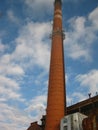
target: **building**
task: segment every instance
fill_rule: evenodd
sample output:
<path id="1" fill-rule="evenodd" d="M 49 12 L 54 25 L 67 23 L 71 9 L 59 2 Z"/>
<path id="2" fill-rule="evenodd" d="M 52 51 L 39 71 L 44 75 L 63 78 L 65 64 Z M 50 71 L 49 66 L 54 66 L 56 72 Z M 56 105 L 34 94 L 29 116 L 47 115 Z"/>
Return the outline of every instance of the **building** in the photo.
<path id="1" fill-rule="evenodd" d="M 73 114 L 79 112 L 83 114 L 84 114 L 90 118 L 88 119 L 89 118 L 85 118 L 84 123 L 84 127 L 86 127 L 84 130 L 89 130 L 86 128 L 92 127 L 88 125 L 92 123 L 89 122 L 91 122 L 91 118 L 96 124 L 97 121 L 97 128 L 98 128 L 98 95 L 95 96 L 90 98 L 83 101 L 77 103 L 68 107 L 67 108 L 67 115 Z M 41 126 L 40 126 L 42 130 L 46 129 L 45 128 L 45 120 L 46 116 L 44 115 L 41 120 L 42 122 Z M 32 129 L 27 129 L 30 130 L 34 130 L 34 127 L 30 128 Z M 96 116 L 96 121 L 94 121 L 95 119 L 95 114 Z M 94 129 L 89 129 L 92 130 Z M 85 125 L 86 123 L 86 126 Z M 96 129 L 97 130 L 98 130 L 98 129 Z"/>
<path id="2" fill-rule="evenodd" d="M 38 122 L 35 122 L 31 123 L 30 127 L 26 130 L 42 130 L 42 127 L 41 126 L 36 123 Z"/>
<path id="3" fill-rule="evenodd" d="M 75 104 L 68 107 L 67 110 L 67 114 L 71 114 L 77 112 L 79 112 L 84 114 L 88 116 L 90 115 L 90 114 L 95 112 L 95 109 L 97 112 L 98 106 L 98 95 L 95 96 L 90 98 Z"/>

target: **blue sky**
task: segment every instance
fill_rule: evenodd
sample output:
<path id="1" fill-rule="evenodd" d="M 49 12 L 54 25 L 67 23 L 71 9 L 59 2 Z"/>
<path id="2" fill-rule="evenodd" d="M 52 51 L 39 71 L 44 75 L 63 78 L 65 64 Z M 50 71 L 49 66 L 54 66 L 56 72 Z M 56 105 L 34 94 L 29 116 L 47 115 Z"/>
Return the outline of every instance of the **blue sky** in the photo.
<path id="1" fill-rule="evenodd" d="M 47 92 L 49 69 L 50 57 L 51 39 L 48 38 L 52 30 L 53 8 L 53 0 L 16 0 L 1 0 L 0 3 L 0 128 L 3 130 L 26 130 L 31 122 L 35 121 L 40 119 L 45 112 L 46 106 L 47 96 Z M 98 91 L 98 64 L 97 60 L 98 44 L 98 1 L 96 0 L 63 0 L 63 27 L 65 31 L 66 37 L 64 41 L 65 63 L 66 79 L 67 101 L 67 106 L 71 105 L 88 98 L 88 93 L 92 93 L 92 96 L 95 96 Z"/>

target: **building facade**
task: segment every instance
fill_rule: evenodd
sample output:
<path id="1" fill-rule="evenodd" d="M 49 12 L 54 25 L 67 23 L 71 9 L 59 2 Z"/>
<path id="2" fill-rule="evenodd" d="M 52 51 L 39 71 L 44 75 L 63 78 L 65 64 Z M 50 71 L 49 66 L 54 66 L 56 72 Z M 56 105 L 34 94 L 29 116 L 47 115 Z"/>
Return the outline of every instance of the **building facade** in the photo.
<path id="1" fill-rule="evenodd" d="M 92 97 L 83 101 L 77 103 L 68 107 L 67 108 L 67 115 L 73 114 L 79 112 L 86 115 L 87 116 L 89 117 L 84 119 L 86 120 L 83 120 L 83 127 L 84 129 L 82 130 L 94 130 L 98 130 L 98 96 L 93 96 L 95 97 Z M 41 127 L 40 125 L 41 129 L 41 130 L 45 130 L 45 128 L 46 116 L 44 115 L 41 120 L 42 122 Z M 33 126 L 31 129 L 28 130 L 35 130 Z M 93 127 L 93 123 L 95 127 L 96 125 L 95 129 Z"/>

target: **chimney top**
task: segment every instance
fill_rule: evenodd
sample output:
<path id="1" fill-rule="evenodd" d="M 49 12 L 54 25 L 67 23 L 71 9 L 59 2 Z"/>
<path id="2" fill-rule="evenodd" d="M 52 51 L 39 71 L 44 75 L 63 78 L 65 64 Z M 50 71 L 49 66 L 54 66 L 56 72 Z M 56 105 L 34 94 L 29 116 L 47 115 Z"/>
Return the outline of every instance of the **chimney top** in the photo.
<path id="1" fill-rule="evenodd" d="M 62 0 L 55 0 L 54 4 L 59 3 L 61 4 L 62 2 Z"/>

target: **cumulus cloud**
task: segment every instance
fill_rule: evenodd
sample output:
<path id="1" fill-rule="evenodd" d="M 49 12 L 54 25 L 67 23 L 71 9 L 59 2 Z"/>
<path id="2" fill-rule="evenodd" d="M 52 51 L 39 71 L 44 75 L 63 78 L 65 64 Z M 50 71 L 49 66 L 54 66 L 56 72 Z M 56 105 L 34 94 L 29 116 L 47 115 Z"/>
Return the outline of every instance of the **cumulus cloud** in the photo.
<path id="1" fill-rule="evenodd" d="M 86 87 L 88 90 L 88 92 L 93 94 L 94 96 L 97 91 L 98 93 L 98 70 L 92 70 L 86 74 L 79 74 L 76 78 L 77 82 L 78 81 L 82 87 Z"/>
<path id="2" fill-rule="evenodd" d="M 23 26 L 23 27 L 20 32 L 19 37 L 16 38 L 16 43 L 17 45 L 15 50 L 12 55 L 12 58 L 16 60 L 17 61 L 21 61 L 22 63 L 26 62 L 26 64 L 28 67 L 27 63 L 28 64 L 33 66 L 34 64 L 36 65 L 47 69 L 49 64 L 49 61 L 48 62 L 47 58 L 49 59 L 49 54 L 50 54 L 49 50 L 49 46 L 46 41 L 45 39 L 48 35 L 49 37 L 50 28 L 50 24 L 48 23 L 38 23 L 30 22 L 27 25 Z M 16 58 L 14 58 L 15 56 Z M 16 56 L 17 54 L 17 57 Z"/>
<path id="3" fill-rule="evenodd" d="M 24 70 L 18 65 L 12 62 L 10 58 L 10 56 L 8 53 L 7 55 L 3 55 L 1 58 L 0 65 L 1 70 L 0 68 L 0 74 L 5 75 L 17 75 L 15 76 L 23 75 L 24 74 Z"/>
<path id="4" fill-rule="evenodd" d="M 72 105 L 72 96 L 71 98 L 68 94 L 66 99 L 67 103 L 67 107 L 68 106 Z"/>
<path id="5" fill-rule="evenodd" d="M 4 51 L 5 50 L 5 46 L 0 42 L 0 52 Z"/>
<path id="6" fill-rule="evenodd" d="M 19 100 L 21 98 L 21 94 L 13 88 L 17 87 L 19 91 L 21 89 L 20 84 L 17 83 L 17 77 L 21 77 L 25 75 L 25 71 L 30 67 L 32 66 L 33 67 L 34 65 L 45 69 L 46 71 L 48 68 L 49 64 L 47 59 L 49 58 L 49 47 L 47 43 L 45 41 L 45 36 L 46 38 L 50 29 L 50 24 L 48 23 L 35 23 L 31 22 L 24 26 L 23 26 L 20 32 L 18 37 L 15 39 L 16 45 L 15 51 L 14 49 L 12 53 L 5 53 L 5 54 L 1 56 L 0 65 L 0 74 L 3 76 L 0 76 L 0 83 L 2 87 L 1 86 L 2 98 L 3 101 L 3 97 L 13 98 L 13 99 L 17 98 Z M 2 45 L 2 49 L 6 48 L 4 47 L 6 46 Z M 5 88 L 7 87 L 8 89 Z"/>
<path id="7" fill-rule="evenodd" d="M 55 0 L 48 0 L 50 1 L 42 0 L 25 0 L 25 4 L 29 7 L 29 10 L 32 9 L 32 12 L 33 16 L 38 16 L 40 17 L 41 16 L 42 18 L 43 14 L 48 13 L 50 13 L 53 8 L 53 1 Z M 35 14 L 36 11 L 36 15 Z M 39 13 L 40 11 L 40 15 Z"/>
<path id="8" fill-rule="evenodd" d="M 92 44 L 94 44 L 94 42 L 97 38 L 96 29 L 98 28 L 97 24 L 98 22 L 97 13 L 98 9 L 97 8 L 91 12 L 88 17 L 75 17 L 71 18 L 68 22 L 70 26 L 70 30 L 66 31 L 65 49 L 67 56 L 75 60 L 80 60 L 81 58 L 87 61 L 92 61 Z M 86 24 L 88 23 L 93 23 L 91 24 Z"/>
<path id="9" fill-rule="evenodd" d="M 44 115 L 45 115 L 45 111 L 46 107 L 47 96 L 45 95 L 39 95 L 41 96 L 37 96 L 30 101 L 27 108 L 26 109 L 27 112 L 29 112 L 29 115 L 32 119 L 32 116 L 34 120 L 35 118 L 35 121 L 39 121 L 40 124 L 40 120 L 43 114 Z"/>
<path id="10" fill-rule="evenodd" d="M 67 106 L 70 106 L 77 103 L 82 101 L 86 99 L 87 99 L 87 95 L 84 94 L 86 93 L 82 93 L 79 91 L 75 91 L 77 92 L 73 92 L 70 97 L 70 94 L 67 95 Z"/>
<path id="11" fill-rule="evenodd" d="M 7 13 L 8 18 L 11 22 L 19 24 L 17 23 L 19 23 L 19 19 L 17 18 L 12 10 L 8 10 Z"/>
<path id="12" fill-rule="evenodd" d="M 75 102 L 77 102 L 85 100 L 87 97 L 88 96 L 86 96 L 82 93 L 78 92 L 74 92 L 72 95 Z"/>
<path id="13" fill-rule="evenodd" d="M 12 22 L 18 24 L 19 24 L 19 20 L 17 16 L 16 17 L 13 11 L 14 10 L 8 10 L 7 13 L 8 19 Z"/>
<path id="14" fill-rule="evenodd" d="M 22 98 L 20 92 L 19 94 L 20 88 L 20 84 L 17 82 L 16 77 L 19 77 L 24 75 L 24 71 L 19 65 L 14 63 L 14 62 L 11 61 L 11 57 L 10 54 L 3 54 L 0 58 L 1 58 L 0 63 L 0 97 L 2 100 L 3 102 L 4 100 L 8 101 L 9 99 L 14 100 L 21 100 L 22 102 Z"/>
<path id="15" fill-rule="evenodd" d="M 3 54 L 8 47 L 8 46 L 3 44 L 1 38 L 0 40 L 0 56 L 3 55 Z"/>
<path id="16" fill-rule="evenodd" d="M 7 101 L 10 99 L 15 100 L 21 100 L 19 101 L 23 100 L 21 98 L 21 96 L 18 91 L 19 91 L 20 88 L 18 83 L 14 80 L 6 77 L 4 76 L 0 76 L 0 98 Z"/>
<path id="17" fill-rule="evenodd" d="M 89 17 L 89 19 L 92 23 L 93 25 L 91 26 L 94 26 L 95 31 L 96 30 L 98 30 L 98 7 L 96 8 L 90 13 L 88 19 Z"/>
<path id="18" fill-rule="evenodd" d="M 4 103 L 1 103 L 0 106 L 0 113 L 1 111 L 0 118 L 0 128 L 2 128 L 2 130 L 8 130 L 12 129 L 16 130 L 27 129 L 27 127 L 31 121 L 31 120 L 26 114 L 26 112 L 21 110 L 15 106 L 10 106 Z"/>
<path id="19" fill-rule="evenodd" d="M 21 27 L 18 37 L 13 41 L 16 45 L 15 49 L 11 52 L 8 51 L 1 56 L 0 65 L 0 99 L 1 105 L 6 101 L 9 105 L 9 101 L 11 102 L 15 101 L 17 102 L 21 102 L 26 106 L 27 104 L 27 109 L 23 110 L 28 115 L 24 115 L 24 113 L 21 113 L 21 110 L 14 109 L 16 108 L 14 106 L 10 107 L 6 104 L 4 105 L 6 105 L 2 111 L 2 113 L 5 113 L 6 110 L 6 119 L 5 121 L 3 114 L 2 116 L 1 114 L 3 122 L 4 123 L 0 124 L 0 128 L 8 130 L 11 129 L 17 130 L 25 128 L 25 130 L 29 124 L 31 122 L 37 120 L 39 121 L 41 117 L 45 112 L 46 102 L 46 96 L 40 96 L 36 97 L 29 102 L 29 104 L 26 103 L 24 98 L 21 96 L 23 96 L 21 92 L 21 83 L 19 82 L 17 82 L 17 77 L 20 78 L 26 75 L 25 74 L 25 73 L 31 66 L 33 70 L 35 66 L 43 69 L 44 71 L 43 73 L 38 75 L 38 77 L 39 81 L 41 77 L 41 80 L 44 75 L 45 77 L 45 71 L 47 71 L 49 67 L 49 60 L 48 62 L 50 51 L 50 47 L 48 43 L 47 41 L 46 43 L 46 38 L 49 38 L 50 27 L 50 23 L 40 23 L 28 22 L 27 24 Z M 37 81 L 36 77 L 35 79 L 35 83 Z M 4 47 L 5 46 L 2 46 L 2 50 Z M 26 123 L 26 128 L 25 127 L 25 121 Z M 23 124 L 21 127 L 20 124 Z M 17 110 L 18 112 L 18 114 L 17 115 Z M 17 116 L 19 115 L 20 113 L 20 116 Z M 11 124 L 8 123 L 11 122 Z M 11 115 L 10 117 L 8 116 Z M 8 108 L 8 112 L 7 110 Z"/>

